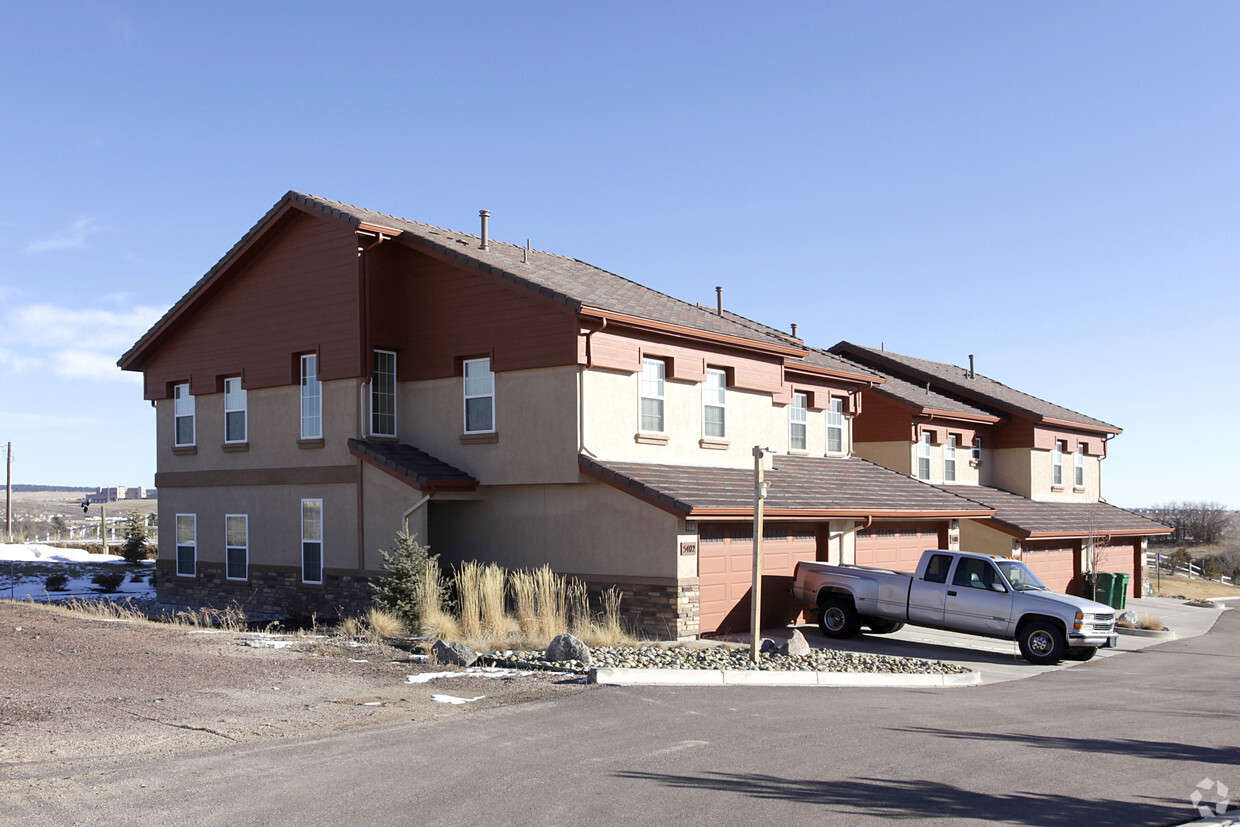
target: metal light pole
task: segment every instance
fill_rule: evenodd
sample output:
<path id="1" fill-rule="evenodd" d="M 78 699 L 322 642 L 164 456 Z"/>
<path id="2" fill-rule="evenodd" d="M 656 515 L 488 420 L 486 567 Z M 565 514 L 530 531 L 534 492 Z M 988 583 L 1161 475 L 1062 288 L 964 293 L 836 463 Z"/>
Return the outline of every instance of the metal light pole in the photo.
<path id="1" fill-rule="evenodd" d="M 12 493 L 11 468 L 12 460 L 12 447 L 11 441 L 6 444 L 5 455 L 6 453 L 6 521 L 7 543 L 12 544 L 12 509 L 11 505 Z"/>
<path id="2" fill-rule="evenodd" d="M 751 662 L 758 663 L 760 655 L 761 632 L 760 628 L 761 608 L 761 549 L 763 529 L 763 504 L 770 486 L 764 479 L 763 455 L 771 449 L 755 445 L 753 451 L 754 461 L 754 504 L 753 553 L 753 569 L 751 593 Z"/>

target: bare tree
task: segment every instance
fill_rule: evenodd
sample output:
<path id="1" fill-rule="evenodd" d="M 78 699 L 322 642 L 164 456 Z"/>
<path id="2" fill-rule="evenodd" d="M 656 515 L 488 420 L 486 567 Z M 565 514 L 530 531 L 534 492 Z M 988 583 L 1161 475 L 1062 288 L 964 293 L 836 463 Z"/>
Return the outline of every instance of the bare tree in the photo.
<path id="1" fill-rule="evenodd" d="M 1154 506 L 1152 510 L 1154 519 L 1173 529 L 1168 541 L 1176 544 L 1191 543 L 1206 545 L 1214 544 L 1225 538 L 1232 521 L 1232 516 L 1224 506 L 1216 502 L 1172 502 Z"/>

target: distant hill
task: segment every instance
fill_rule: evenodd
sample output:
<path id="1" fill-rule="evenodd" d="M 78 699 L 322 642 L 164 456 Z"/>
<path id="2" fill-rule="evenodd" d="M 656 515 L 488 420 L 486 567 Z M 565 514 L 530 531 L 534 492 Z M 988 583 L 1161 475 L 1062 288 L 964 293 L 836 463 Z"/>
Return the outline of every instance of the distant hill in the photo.
<path id="1" fill-rule="evenodd" d="M 26 492 L 39 492 L 43 491 L 52 492 L 67 492 L 71 493 L 80 492 L 93 493 L 98 489 L 95 487 L 84 487 L 62 486 L 27 484 L 15 484 L 11 487 L 15 493 Z"/>

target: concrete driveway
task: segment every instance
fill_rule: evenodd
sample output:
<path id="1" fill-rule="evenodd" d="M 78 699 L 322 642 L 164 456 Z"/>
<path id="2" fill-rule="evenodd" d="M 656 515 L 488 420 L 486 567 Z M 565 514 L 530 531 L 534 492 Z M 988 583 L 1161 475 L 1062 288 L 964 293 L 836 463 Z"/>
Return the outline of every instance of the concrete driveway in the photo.
<path id="1" fill-rule="evenodd" d="M 862 634 L 849 640 L 831 640 L 822 635 L 816 625 L 798 626 L 812 647 L 826 647 L 849 651 L 946 661 L 978 671 L 984 684 L 1026 678 L 1079 665 L 1079 662 L 1066 661 L 1054 666 L 1035 666 L 1022 659 L 1015 641 L 1005 641 L 946 631 L 907 626 L 898 632 L 888 635 Z M 1226 604 L 1219 604 L 1217 608 L 1188 606 L 1182 601 L 1163 598 L 1128 599 L 1126 608 L 1140 615 L 1150 615 L 1159 619 L 1176 634 L 1175 639 L 1186 639 L 1205 634 L 1214 624 Z M 1146 648 L 1167 640 L 1121 634 L 1117 648 L 1100 650 L 1093 660 L 1099 660 Z M 763 635 L 779 641 L 787 638 L 787 630 L 766 630 Z"/>

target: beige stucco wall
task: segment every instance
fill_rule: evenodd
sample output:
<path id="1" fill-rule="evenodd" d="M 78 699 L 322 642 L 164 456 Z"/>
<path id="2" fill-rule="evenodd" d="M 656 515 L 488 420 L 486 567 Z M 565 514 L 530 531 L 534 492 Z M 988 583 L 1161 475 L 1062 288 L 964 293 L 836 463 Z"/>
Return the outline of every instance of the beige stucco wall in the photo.
<path id="1" fill-rule="evenodd" d="M 1029 498 L 1032 492 L 1031 448 L 1010 448 L 1008 449 L 994 449 L 989 451 L 989 460 L 992 464 L 991 477 L 993 486 Z"/>
<path id="2" fill-rule="evenodd" d="M 1072 453 L 1063 453 L 1063 485 L 1058 487 L 1052 486 L 1053 474 L 1052 452 L 1048 450 L 1030 450 L 1031 481 L 1030 486 L 1030 498 L 1039 501 L 1072 502 L 1096 502 L 1099 498 L 1099 480 L 1101 463 L 1098 457 L 1085 456 L 1083 465 L 1085 486 L 1083 491 L 1074 487 L 1074 457 Z"/>
<path id="3" fill-rule="evenodd" d="M 459 377 L 398 384 L 398 439 L 468 472 L 487 485 L 575 482 L 577 478 L 577 367 L 561 367 L 495 373 L 495 420 L 498 442 L 481 444 L 461 444 L 464 427 L 463 379 Z"/>
<path id="4" fill-rule="evenodd" d="M 775 404 L 770 394 L 728 388 L 726 396 L 726 448 L 707 448 L 702 446 L 703 434 L 702 384 L 668 379 L 665 383 L 665 423 L 666 445 L 643 444 L 636 439 L 639 429 L 639 375 L 594 369 L 585 372 L 583 378 L 583 439 L 586 450 L 601 459 L 666 464 L 682 464 L 716 467 L 750 467 L 753 461 L 752 450 L 755 445 L 768 447 L 779 453 L 788 453 L 790 443 L 789 406 Z M 826 411 L 810 409 L 807 414 L 807 456 L 824 456 L 826 449 Z M 847 451 L 849 420 L 846 416 L 842 445 Z"/>
<path id="5" fill-rule="evenodd" d="M 970 466 L 970 448 L 966 446 L 956 446 L 956 479 L 949 483 L 944 479 L 944 466 L 945 446 L 940 443 L 935 443 L 930 446 L 930 478 L 924 481 L 932 484 L 973 485 L 979 484 L 979 468 Z M 918 465 L 918 443 L 878 443 L 878 445 L 892 446 L 891 451 L 895 462 L 902 462 L 905 468 L 904 472 L 915 478 Z M 899 456 L 893 447 L 898 444 L 903 446 L 903 457 Z M 888 464 L 895 470 L 901 470 Z"/>
<path id="6" fill-rule="evenodd" d="M 898 442 L 860 442 L 854 443 L 853 450 L 856 455 L 902 474 L 910 475 L 910 462 L 909 443 L 902 441 Z"/>
<path id="7" fill-rule="evenodd" d="M 679 550 L 676 541 L 682 532 L 683 520 L 604 484 L 508 486 L 479 488 L 477 501 L 449 502 L 433 500 L 430 506 L 429 542 L 432 552 L 441 553 L 448 564 L 471 558 L 494 561 L 510 568 L 529 568 L 549 564 L 553 570 L 586 575 L 669 578 L 679 577 Z"/>
<path id="8" fill-rule="evenodd" d="M 960 549 L 965 551 L 1000 556 L 1013 556 L 1014 538 L 1010 535 L 1004 533 L 975 520 L 960 520 Z"/>
<path id="9" fill-rule="evenodd" d="M 222 486 L 164 489 L 160 491 L 159 554 L 162 559 L 175 560 L 176 514 L 195 514 L 197 518 L 197 560 L 224 564 L 225 514 L 248 514 L 250 564 L 301 567 L 301 499 L 323 499 L 323 552 L 325 569 L 358 569 L 356 506 L 356 487 L 348 484 L 297 486 Z"/>
<path id="10" fill-rule="evenodd" d="M 362 480 L 364 507 L 362 518 L 363 526 L 363 549 L 366 571 L 380 571 L 383 567 L 383 559 L 380 550 L 390 550 L 395 547 L 397 534 L 404 528 L 402 514 L 420 502 L 424 496 L 422 492 L 367 463 L 362 464 Z M 427 536 L 427 508 L 424 504 L 409 515 L 407 530 L 416 536 L 419 542 L 425 543 Z"/>
<path id="11" fill-rule="evenodd" d="M 300 390 L 298 386 L 284 386 L 247 392 L 247 450 L 239 452 L 224 451 L 224 393 L 216 393 L 195 396 L 195 453 L 191 455 L 173 455 L 174 402 L 170 399 L 157 401 L 157 468 L 162 472 L 226 469 L 277 468 L 350 464 L 354 461 L 347 448 L 347 438 L 357 435 L 358 381 L 350 379 L 322 383 L 324 447 L 300 447 Z"/>

